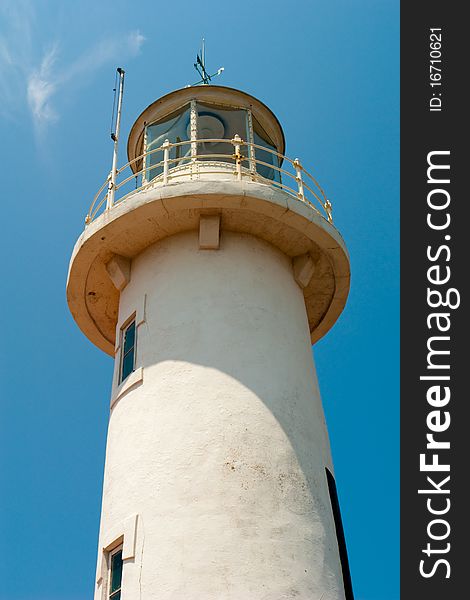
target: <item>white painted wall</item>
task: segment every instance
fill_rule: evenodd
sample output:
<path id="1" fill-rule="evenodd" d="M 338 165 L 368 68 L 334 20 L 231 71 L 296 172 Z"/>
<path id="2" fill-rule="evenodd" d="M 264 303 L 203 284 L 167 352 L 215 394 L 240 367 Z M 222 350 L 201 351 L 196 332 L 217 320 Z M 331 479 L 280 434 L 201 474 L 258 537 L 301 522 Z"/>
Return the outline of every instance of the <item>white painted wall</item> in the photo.
<path id="1" fill-rule="evenodd" d="M 136 367 L 142 367 L 142 378 L 114 402 L 109 423 L 100 541 L 100 550 L 127 529 L 132 515 L 138 515 L 135 549 L 124 563 L 123 600 L 280 600 L 290 598 L 305 600 L 342 600 L 344 596 L 340 563 L 324 467 L 332 468 L 328 440 L 313 362 L 303 295 L 293 278 L 291 261 L 274 247 L 249 235 L 222 232 L 220 250 L 199 250 L 196 231 L 169 237 L 147 249 L 132 262 L 130 284 L 122 291 L 118 327 L 135 311 L 138 315 Z M 105 598 L 106 577 L 97 584 L 95 600 Z"/>

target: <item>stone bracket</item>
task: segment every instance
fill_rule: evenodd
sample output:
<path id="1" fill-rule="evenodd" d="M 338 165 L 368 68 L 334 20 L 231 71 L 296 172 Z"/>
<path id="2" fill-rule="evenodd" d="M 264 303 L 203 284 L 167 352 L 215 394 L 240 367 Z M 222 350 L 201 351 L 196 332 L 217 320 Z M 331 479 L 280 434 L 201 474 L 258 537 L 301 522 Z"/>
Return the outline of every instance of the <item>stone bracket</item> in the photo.
<path id="1" fill-rule="evenodd" d="M 120 291 L 124 289 L 130 280 L 131 263 L 130 259 L 119 255 L 114 255 L 112 259 L 106 264 L 106 269 L 114 286 Z"/>
<path id="2" fill-rule="evenodd" d="M 301 288 L 306 288 L 310 282 L 311 279 L 315 271 L 315 263 L 310 254 L 306 253 L 295 257 L 292 260 L 293 269 L 294 275 L 295 280 Z"/>
<path id="3" fill-rule="evenodd" d="M 220 215 L 200 215 L 199 234 L 199 249 L 210 249 L 215 250 L 219 249 L 220 237 Z"/>

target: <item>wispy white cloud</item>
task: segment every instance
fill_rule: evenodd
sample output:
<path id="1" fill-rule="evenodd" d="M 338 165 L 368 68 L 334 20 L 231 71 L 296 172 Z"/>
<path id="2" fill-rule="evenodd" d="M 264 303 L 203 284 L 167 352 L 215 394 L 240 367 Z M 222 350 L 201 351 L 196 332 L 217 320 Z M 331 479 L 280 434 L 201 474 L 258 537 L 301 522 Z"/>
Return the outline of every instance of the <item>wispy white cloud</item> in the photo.
<path id="1" fill-rule="evenodd" d="M 137 30 L 131 32 L 128 36 L 127 42 L 129 46 L 129 50 L 135 55 L 139 53 L 143 44 L 145 41 L 145 37 Z"/>
<path id="2" fill-rule="evenodd" d="M 0 19 L 3 23 L 3 31 L 0 30 L 0 117 L 17 117 L 28 109 L 37 131 L 44 131 L 48 125 L 60 119 L 60 111 L 61 101 L 68 95 L 75 93 L 78 87 L 90 81 L 98 70 L 108 65 L 120 63 L 139 54 L 146 38 L 138 30 L 111 36 L 104 36 L 90 47 L 82 49 L 73 60 L 64 61 L 61 48 L 66 46 L 67 40 L 53 40 L 46 50 L 41 49 L 34 28 L 34 6 L 30 0 L 3 0 L 0 4 Z"/>
<path id="3" fill-rule="evenodd" d="M 62 85 L 78 75 L 91 74 L 103 66 L 117 60 L 134 57 L 138 55 L 146 38 L 138 31 L 132 31 L 122 38 L 104 38 L 98 42 L 95 46 L 83 53 L 74 61 L 62 70 L 59 78 Z"/>
<path id="4" fill-rule="evenodd" d="M 34 8 L 28 0 L 1 0 L 0 5 L 0 116 L 12 117 L 19 108 L 19 104 L 24 104 L 24 87 L 27 70 L 30 66 L 30 58 L 32 54 L 32 47 L 31 43 L 32 33 L 31 19 L 34 15 Z"/>
<path id="5" fill-rule="evenodd" d="M 39 67 L 28 75 L 27 86 L 27 96 L 28 104 L 36 126 L 43 127 L 47 124 L 58 120 L 59 116 L 57 110 L 53 105 L 55 97 L 66 90 L 76 89 L 79 84 L 91 78 L 102 67 L 122 59 L 137 56 L 146 38 L 138 31 L 131 31 L 123 40 L 104 38 L 93 47 L 82 54 L 69 64 L 58 65 L 59 52 L 57 43 L 45 54 Z M 71 87 L 70 82 L 75 82 Z"/>
<path id="6" fill-rule="evenodd" d="M 58 88 L 57 82 L 54 76 L 54 66 L 57 59 L 57 45 L 55 45 L 44 56 L 38 69 L 32 72 L 29 76 L 27 82 L 27 100 L 34 121 L 37 126 L 42 126 L 47 123 L 58 120 L 58 114 L 51 104 L 51 100 Z"/>

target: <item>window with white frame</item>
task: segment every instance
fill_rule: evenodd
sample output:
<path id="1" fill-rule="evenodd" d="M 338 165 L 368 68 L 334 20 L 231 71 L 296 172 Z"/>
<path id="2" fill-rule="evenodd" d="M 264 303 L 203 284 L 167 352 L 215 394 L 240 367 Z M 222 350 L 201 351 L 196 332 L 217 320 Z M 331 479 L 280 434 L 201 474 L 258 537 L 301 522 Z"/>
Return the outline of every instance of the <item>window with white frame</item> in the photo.
<path id="1" fill-rule="evenodd" d="M 109 588 L 107 596 L 107 600 L 121 600 L 122 570 L 123 570 L 122 545 L 109 553 L 108 570 L 109 568 Z"/>
<path id="2" fill-rule="evenodd" d="M 135 318 L 123 328 L 121 332 L 121 350 L 119 383 L 121 383 L 134 371 L 135 367 L 136 330 Z"/>

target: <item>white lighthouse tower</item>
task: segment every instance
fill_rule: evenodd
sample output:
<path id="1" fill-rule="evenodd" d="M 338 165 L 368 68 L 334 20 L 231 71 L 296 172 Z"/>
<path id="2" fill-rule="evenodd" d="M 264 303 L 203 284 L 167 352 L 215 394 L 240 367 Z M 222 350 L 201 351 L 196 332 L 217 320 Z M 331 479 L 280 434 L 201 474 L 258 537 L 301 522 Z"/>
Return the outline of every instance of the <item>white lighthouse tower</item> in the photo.
<path id="1" fill-rule="evenodd" d="M 349 259 L 343 240 L 331 221 L 331 206 L 321 188 L 298 161 L 286 158 L 284 135 L 276 117 L 266 105 L 246 93 L 226 87 L 203 85 L 176 90 L 152 103 L 137 119 L 128 136 L 128 166 L 115 168 L 94 201 L 72 255 L 67 286 L 68 305 L 78 325 L 88 339 L 114 359 L 95 591 L 95 600 L 352 600 L 352 590 L 336 496 L 328 436 L 310 347 L 331 329 L 344 307 L 349 288 Z"/>

